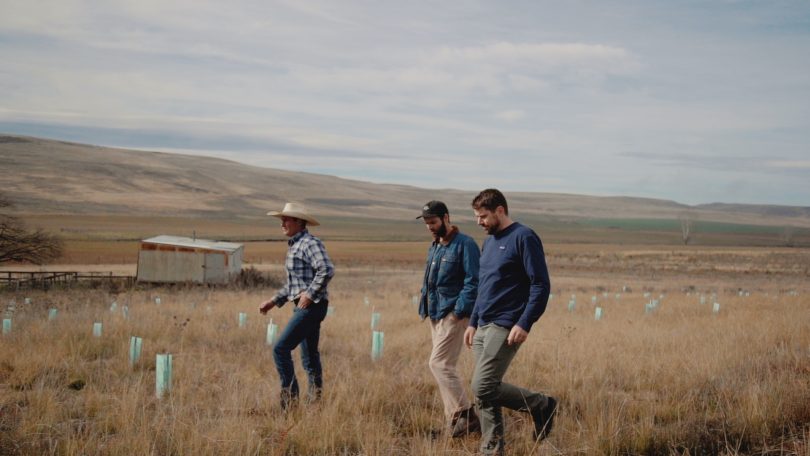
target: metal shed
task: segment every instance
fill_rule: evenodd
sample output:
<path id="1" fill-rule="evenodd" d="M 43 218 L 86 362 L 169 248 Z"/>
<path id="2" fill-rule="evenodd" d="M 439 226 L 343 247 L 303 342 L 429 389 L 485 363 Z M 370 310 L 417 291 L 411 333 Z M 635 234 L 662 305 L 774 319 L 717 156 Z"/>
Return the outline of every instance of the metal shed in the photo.
<path id="1" fill-rule="evenodd" d="M 174 236 L 162 235 L 141 241 L 138 259 L 137 280 L 143 282 L 184 282 L 217 284 L 226 283 L 234 276 L 240 273 L 243 256 L 243 244 Z"/>

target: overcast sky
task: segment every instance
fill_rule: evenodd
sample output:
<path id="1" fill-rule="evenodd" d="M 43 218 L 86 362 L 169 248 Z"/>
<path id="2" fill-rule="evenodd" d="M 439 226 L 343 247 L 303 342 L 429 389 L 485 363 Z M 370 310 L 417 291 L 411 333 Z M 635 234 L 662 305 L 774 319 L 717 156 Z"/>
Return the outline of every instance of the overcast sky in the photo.
<path id="1" fill-rule="evenodd" d="M 810 206 L 810 3 L 806 1 L 443 1 L 143 1 L 3 1 L 0 23 L 0 132 L 32 135 L 103 145 L 210 155 L 256 165 L 336 175 L 370 181 L 473 190 L 494 186 L 505 190 L 641 196 L 670 199 L 689 204 L 716 202 L 768 203 Z"/>

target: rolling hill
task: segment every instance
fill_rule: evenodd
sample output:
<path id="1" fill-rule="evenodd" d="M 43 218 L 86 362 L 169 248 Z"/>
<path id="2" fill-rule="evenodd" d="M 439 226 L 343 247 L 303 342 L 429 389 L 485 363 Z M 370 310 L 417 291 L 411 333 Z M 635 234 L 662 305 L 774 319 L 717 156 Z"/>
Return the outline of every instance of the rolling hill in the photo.
<path id="1" fill-rule="evenodd" d="M 429 189 L 400 185 L 377 184 L 324 175 L 256 167 L 217 158 L 109 148 L 22 136 L 0 135 L 0 190 L 16 204 L 18 212 L 30 214 L 74 214 L 205 217 L 224 219 L 263 217 L 267 210 L 279 208 L 289 199 L 308 204 L 315 213 L 327 216 L 395 220 L 412 220 L 424 202 L 435 198 L 446 201 L 456 220 L 471 221 L 469 203 L 475 192 L 450 189 Z M 783 226 L 810 227 L 810 207 L 727 204 L 687 205 L 665 200 L 631 197 L 609 197 L 548 193 L 508 193 L 511 211 L 534 220 L 623 219 L 676 219 L 685 214 L 696 220 L 729 223 Z"/>

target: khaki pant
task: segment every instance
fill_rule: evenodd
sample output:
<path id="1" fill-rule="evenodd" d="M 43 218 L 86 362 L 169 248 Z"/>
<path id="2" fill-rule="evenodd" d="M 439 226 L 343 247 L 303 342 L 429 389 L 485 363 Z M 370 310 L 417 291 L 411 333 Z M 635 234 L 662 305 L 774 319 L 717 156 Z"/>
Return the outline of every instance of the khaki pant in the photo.
<path id="1" fill-rule="evenodd" d="M 457 364 L 463 344 L 463 336 L 470 320 L 466 318 L 459 320 L 455 319 L 449 315 L 441 320 L 431 320 L 432 340 L 433 346 L 429 362 L 430 368 L 437 382 L 444 407 L 444 413 L 449 421 L 455 413 L 470 409 L 471 404 L 466 391 L 457 370 Z"/>

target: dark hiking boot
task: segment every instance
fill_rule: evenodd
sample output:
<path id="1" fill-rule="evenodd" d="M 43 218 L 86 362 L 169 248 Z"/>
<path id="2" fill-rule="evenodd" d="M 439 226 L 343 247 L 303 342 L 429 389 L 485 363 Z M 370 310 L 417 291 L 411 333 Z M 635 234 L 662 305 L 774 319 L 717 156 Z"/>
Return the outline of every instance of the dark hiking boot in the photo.
<path id="1" fill-rule="evenodd" d="M 480 433 L 480 423 L 473 407 L 456 414 L 451 422 L 451 434 L 452 438 L 458 438 L 466 436 L 473 433 Z"/>
<path id="2" fill-rule="evenodd" d="M 534 422 L 534 436 L 535 440 L 544 440 L 552 430 L 557 410 L 557 400 L 549 396 L 546 406 L 530 411 Z"/>

